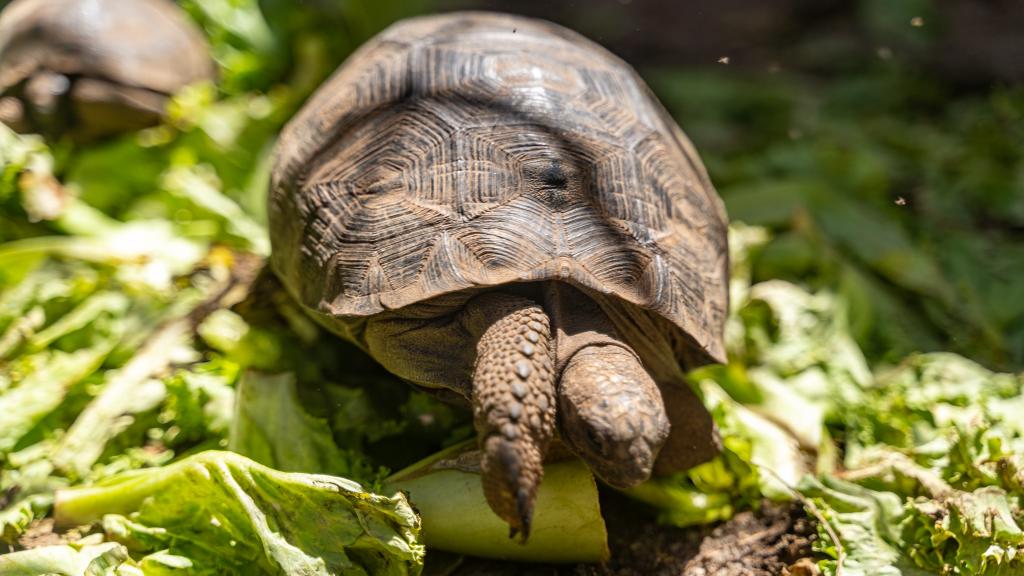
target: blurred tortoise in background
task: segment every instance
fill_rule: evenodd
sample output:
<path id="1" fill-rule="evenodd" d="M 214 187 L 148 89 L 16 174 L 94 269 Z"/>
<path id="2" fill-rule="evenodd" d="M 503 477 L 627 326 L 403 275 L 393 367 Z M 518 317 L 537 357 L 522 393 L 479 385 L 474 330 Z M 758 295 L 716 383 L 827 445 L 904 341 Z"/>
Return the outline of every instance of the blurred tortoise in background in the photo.
<path id="1" fill-rule="evenodd" d="M 557 425 L 562 439 L 608 484 L 626 487 L 706 461 L 718 451 L 718 441 L 710 415 L 684 379 L 687 369 L 724 360 L 723 330 L 727 306 L 727 222 L 724 208 L 691 144 L 635 72 L 620 59 L 576 33 L 544 21 L 487 13 L 457 13 L 406 20 L 391 26 L 351 56 L 286 127 L 278 143 L 270 193 L 272 266 L 287 288 L 324 326 L 360 346 L 390 371 L 410 383 L 471 404 L 481 449 L 484 492 L 493 510 L 526 538 L 545 451 Z"/>
<path id="2" fill-rule="evenodd" d="M 174 3 L 166 0 L 14 0 L 0 15 L 0 120 L 19 132 L 39 132 L 52 139 L 65 134 L 81 142 L 157 124 L 163 114 L 169 96 L 188 84 L 215 76 L 204 35 Z"/>

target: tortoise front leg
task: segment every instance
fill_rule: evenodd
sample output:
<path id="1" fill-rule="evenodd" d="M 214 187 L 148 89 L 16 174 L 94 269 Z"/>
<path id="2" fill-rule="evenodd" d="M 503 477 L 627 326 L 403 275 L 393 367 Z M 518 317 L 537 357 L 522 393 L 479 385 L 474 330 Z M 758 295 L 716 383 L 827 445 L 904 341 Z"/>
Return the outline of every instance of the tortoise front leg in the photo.
<path id="1" fill-rule="evenodd" d="M 495 513 L 510 524 L 510 537 L 520 532 L 524 541 L 528 538 L 535 499 L 543 474 L 542 460 L 554 431 L 555 419 L 555 382 L 552 360 L 550 321 L 541 306 L 527 298 L 493 291 L 476 297 L 466 305 L 464 326 L 473 334 L 479 334 L 476 360 L 474 365 L 472 400 L 475 424 L 482 453 L 482 477 L 485 496 Z"/>

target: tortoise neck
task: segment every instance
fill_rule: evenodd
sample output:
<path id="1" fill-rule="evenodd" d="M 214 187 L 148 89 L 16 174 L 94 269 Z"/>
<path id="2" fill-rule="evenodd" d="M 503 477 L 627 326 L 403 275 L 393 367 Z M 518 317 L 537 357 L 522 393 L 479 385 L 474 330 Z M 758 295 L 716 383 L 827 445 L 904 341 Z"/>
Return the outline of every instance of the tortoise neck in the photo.
<path id="1" fill-rule="evenodd" d="M 614 325 L 598 304 L 589 296 L 574 286 L 558 281 L 544 282 L 542 302 L 551 320 L 552 335 L 555 343 L 554 359 L 556 374 L 560 374 L 573 356 L 586 347 L 612 345 L 621 347 L 635 354 L 629 345 L 624 342 L 616 330 Z"/>

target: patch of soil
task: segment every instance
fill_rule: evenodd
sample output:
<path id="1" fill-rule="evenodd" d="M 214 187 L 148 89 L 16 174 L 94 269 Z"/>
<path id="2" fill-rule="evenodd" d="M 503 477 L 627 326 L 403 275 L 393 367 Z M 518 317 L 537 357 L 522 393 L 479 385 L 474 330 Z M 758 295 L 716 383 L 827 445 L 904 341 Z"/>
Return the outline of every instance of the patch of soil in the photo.
<path id="1" fill-rule="evenodd" d="M 656 524 L 653 514 L 641 504 L 614 493 L 602 494 L 602 507 L 608 526 L 612 558 L 604 565 L 582 565 L 567 566 L 518 564 L 470 558 L 460 559 L 446 558 L 431 567 L 432 559 L 428 557 L 428 574 L 454 576 L 486 575 L 491 576 L 522 576 L 531 575 L 576 576 L 813 576 L 819 574 L 813 560 L 812 543 L 816 537 L 816 526 L 798 503 L 780 504 L 764 503 L 760 510 L 741 512 L 732 519 L 717 526 L 684 529 Z"/>
<path id="2" fill-rule="evenodd" d="M 811 545 L 815 530 L 799 506 L 766 505 L 758 512 L 741 512 L 729 521 L 710 530 L 704 529 L 680 530 L 653 524 L 643 527 L 641 532 L 613 546 L 613 558 L 598 574 L 612 576 L 656 575 L 719 576 L 775 576 L 788 572 L 790 566 L 812 554 Z"/>
<path id="3" fill-rule="evenodd" d="M 55 527 L 55 522 L 53 518 L 35 519 L 29 524 L 24 533 L 19 536 L 13 550 L 7 552 L 70 543 L 80 540 L 83 536 L 82 529 L 87 531 L 88 527 L 75 528 L 64 531 L 58 531 Z"/>
<path id="4" fill-rule="evenodd" d="M 18 545 L 22 548 L 27 549 L 60 544 L 64 542 L 62 536 L 54 531 L 54 520 L 49 518 L 32 521 L 28 526 L 25 531 L 18 539 Z"/>

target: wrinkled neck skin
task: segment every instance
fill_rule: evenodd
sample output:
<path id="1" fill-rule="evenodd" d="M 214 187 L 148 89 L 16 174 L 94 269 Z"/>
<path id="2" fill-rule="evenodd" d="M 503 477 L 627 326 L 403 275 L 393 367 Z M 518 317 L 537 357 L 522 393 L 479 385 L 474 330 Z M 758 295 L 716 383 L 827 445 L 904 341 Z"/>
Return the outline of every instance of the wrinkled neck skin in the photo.
<path id="1" fill-rule="evenodd" d="M 555 373 L 561 375 L 571 358 L 586 346 L 612 346 L 623 347 L 617 331 L 597 302 L 573 286 L 559 282 L 547 282 L 543 284 L 541 301 L 550 317 L 555 341 Z"/>

